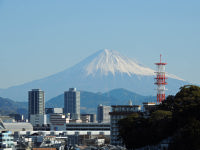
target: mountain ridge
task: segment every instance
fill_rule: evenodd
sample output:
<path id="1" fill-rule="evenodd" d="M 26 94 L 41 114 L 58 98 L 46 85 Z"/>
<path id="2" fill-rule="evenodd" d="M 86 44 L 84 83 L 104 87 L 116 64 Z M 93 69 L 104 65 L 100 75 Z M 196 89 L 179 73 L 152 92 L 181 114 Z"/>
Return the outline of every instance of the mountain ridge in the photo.
<path id="1" fill-rule="evenodd" d="M 17 102 L 12 100 L 8 98 L 6 98 L 0 97 L 0 115 L 7 115 L 11 114 L 16 113 L 22 114 L 26 116 L 27 112 L 27 102 Z"/>
<path id="2" fill-rule="evenodd" d="M 128 104 L 128 100 L 132 100 L 133 104 L 141 105 L 143 101 L 144 102 L 148 102 L 146 101 L 154 102 L 156 99 L 156 97 L 139 95 L 139 94 L 130 91 L 126 89 L 121 88 L 119 89 L 114 89 L 110 91 L 108 91 L 104 93 L 97 93 L 89 91 L 80 91 L 81 93 L 81 100 L 80 98 L 81 106 L 81 113 L 96 113 L 97 106 L 100 104 L 107 105 L 121 105 Z M 6 98 L 4 98 L 0 97 L 0 115 L 7 115 L 15 113 L 23 114 L 26 118 L 27 117 L 28 109 L 28 102 L 17 102 L 13 100 Z M 64 93 L 58 95 L 53 98 L 48 100 L 45 102 L 46 106 L 46 108 L 54 108 L 58 107 L 63 108 L 64 106 Z"/>
<path id="3" fill-rule="evenodd" d="M 120 88 L 118 89 L 114 89 L 105 93 L 97 93 L 86 91 L 80 91 L 81 114 L 82 113 L 96 113 L 97 106 L 100 104 L 111 106 L 112 105 L 124 105 L 128 104 L 128 100 L 132 100 L 133 104 L 136 105 L 142 105 L 143 102 L 154 102 L 156 101 L 156 97 L 150 96 L 144 96 L 128 90 L 126 89 Z M 51 99 L 46 102 L 46 107 L 64 107 L 64 94 L 59 94 L 59 95 Z M 120 96 L 120 97 L 118 96 L 119 94 Z"/>

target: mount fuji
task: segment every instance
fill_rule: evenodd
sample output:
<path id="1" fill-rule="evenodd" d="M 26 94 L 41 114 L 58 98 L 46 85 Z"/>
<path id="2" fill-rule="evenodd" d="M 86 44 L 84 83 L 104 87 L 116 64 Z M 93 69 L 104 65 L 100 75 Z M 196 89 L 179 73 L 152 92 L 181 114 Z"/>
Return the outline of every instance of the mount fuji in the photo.
<path id="1" fill-rule="evenodd" d="M 46 100 L 58 95 L 69 89 L 71 87 L 75 87 L 79 90 L 98 92 L 105 92 L 117 88 L 124 88 L 135 92 L 142 95 L 155 95 L 156 92 L 154 83 L 155 71 L 152 69 L 143 66 L 131 59 L 122 55 L 119 53 L 113 50 L 104 49 L 99 51 L 88 57 L 74 66 L 63 71 L 47 77 L 20 85 L 11 87 L 6 89 L 0 90 L 0 96 L 14 99 L 17 101 L 27 101 L 27 92 L 32 89 L 39 88 L 45 91 Z M 167 82 L 168 82 L 167 89 L 168 89 L 167 94 L 175 94 L 180 87 L 189 83 L 176 76 L 171 74 L 167 74 L 168 79 Z"/>

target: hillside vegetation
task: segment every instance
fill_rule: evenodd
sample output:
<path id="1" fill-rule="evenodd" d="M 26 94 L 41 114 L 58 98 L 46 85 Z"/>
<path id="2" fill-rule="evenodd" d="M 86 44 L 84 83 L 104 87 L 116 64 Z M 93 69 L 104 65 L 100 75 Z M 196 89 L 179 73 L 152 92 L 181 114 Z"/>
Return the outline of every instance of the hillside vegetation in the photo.
<path id="1" fill-rule="evenodd" d="M 155 110 L 151 112 L 149 117 L 145 117 L 141 114 L 133 114 L 130 116 L 119 121 L 120 132 L 120 136 L 123 140 L 124 144 L 130 149 L 134 149 L 142 147 L 149 145 L 155 145 L 160 143 L 161 141 L 170 137 L 171 141 L 169 145 L 169 150 L 175 150 L 179 149 L 184 150 L 196 150 L 200 149 L 200 87 L 192 85 L 188 85 L 180 88 L 180 91 L 174 96 L 168 96 L 166 100 L 161 104 L 157 106 Z"/>
<path id="2" fill-rule="evenodd" d="M 26 115 L 27 113 L 27 102 L 16 102 L 10 99 L 6 98 L 4 98 L 0 97 L 0 115 L 7 115 L 15 113 Z"/>

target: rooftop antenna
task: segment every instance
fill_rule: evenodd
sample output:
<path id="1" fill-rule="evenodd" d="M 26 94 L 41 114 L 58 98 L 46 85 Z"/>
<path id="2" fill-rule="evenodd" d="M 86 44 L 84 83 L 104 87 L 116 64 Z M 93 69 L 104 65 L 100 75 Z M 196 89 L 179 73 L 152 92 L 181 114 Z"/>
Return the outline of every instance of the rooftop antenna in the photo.
<path id="1" fill-rule="evenodd" d="M 132 106 L 132 102 L 133 101 L 129 100 L 129 106 Z"/>

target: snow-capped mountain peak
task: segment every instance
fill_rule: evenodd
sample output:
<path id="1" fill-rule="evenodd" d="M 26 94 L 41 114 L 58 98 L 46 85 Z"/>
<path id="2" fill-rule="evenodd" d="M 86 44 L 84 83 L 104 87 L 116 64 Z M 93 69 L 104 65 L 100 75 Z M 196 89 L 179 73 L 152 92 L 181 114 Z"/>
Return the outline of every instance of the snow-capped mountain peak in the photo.
<path id="1" fill-rule="evenodd" d="M 7 89 L 0 90 L 1 97 L 6 97 L 20 101 L 27 100 L 27 93 L 30 89 L 39 88 L 45 91 L 47 99 L 51 98 L 67 90 L 71 87 L 75 87 L 80 90 L 87 91 L 104 92 L 112 89 L 119 88 L 123 88 L 128 89 L 137 93 L 144 95 L 153 95 L 156 93 L 154 89 L 155 89 L 154 80 L 155 74 L 154 70 L 143 66 L 131 59 L 124 56 L 113 50 L 104 49 L 99 51 L 88 57 L 82 61 L 71 67 L 65 70 L 44 78 L 37 80 L 32 81 L 21 85 L 11 87 Z M 173 75 L 166 74 L 168 77 L 167 83 L 168 82 L 167 88 L 168 90 L 166 94 L 173 94 L 177 92 L 180 87 L 188 83 Z"/>
<path id="2" fill-rule="evenodd" d="M 94 74 L 99 73 L 102 75 L 107 75 L 110 73 L 114 75 L 117 73 L 125 73 L 129 75 L 130 76 L 134 74 L 141 75 L 154 75 L 154 70 L 151 69 L 140 65 L 134 61 L 128 58 L 113 50 L 105 49 L 99 51 L 90 58 L 91 59 L 84 67 L 87 74 L 88 75 L 96 75 Z"/>

